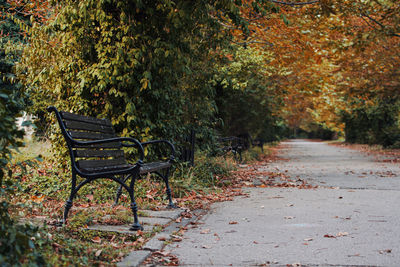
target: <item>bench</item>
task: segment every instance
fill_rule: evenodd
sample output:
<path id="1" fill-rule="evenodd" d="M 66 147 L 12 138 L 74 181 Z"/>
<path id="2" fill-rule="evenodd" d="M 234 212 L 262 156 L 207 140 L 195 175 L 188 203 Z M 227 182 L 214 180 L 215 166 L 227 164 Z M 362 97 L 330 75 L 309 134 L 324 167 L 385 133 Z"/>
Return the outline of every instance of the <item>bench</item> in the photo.
<path id="1" fill-rule="evenodd" d="M 261 148 L 262 153 L 264 152 L 263 147 L 265 143 L 266 142 L 262 139 L 259 138 L 252 140 L 252 144 L 253 146 L 257 146 Z"/>
<path id="2" fill-rule="evenodd" d="M 102 178 L 111 179 L 119 184 L 116 196 L 115 203 L 117 203 L 123 187 L 128 191 L 131 202 L 131 209 L 135 220 L 129 230 L 135 231 L 143 229 L 138 220 L 137 212 L 138 208 L 135 199 L 134 191 L 135 181 L 143 175 L 150 173 L 154 173 L 161 177 L 165 183 L 167 197 L 169 202 L 168 207 L 175 208 L 172 198 L 168 180 L 171 168 L 175 155 L 175 149 L 173 144 L 166 140 L 156 140 L 145 142 L 140 142 L 134 138 L 126 137 L 117 137 L 110 121 L 111 120 L 79 115 L 67 112 L 58 111 L 54 106 L 46 108 L 48 112 L 54 112 L 68 148 L 70 156 L 72 173 L 71 188 L 71 192 L 69 198 L 66 202 L 62 222 L 60 223 L 65 224 L 75 196 L 81 187 L 93 181 Z M 144 146 L 159 144 L 168 146 L 170 151 L 169 159 L 153 162 L 145 162 Z M 128 163 L 123 148 L 125 148 L 133 147 L 137 149 L 139 154 L 139 159 L 133 164 Z M 77 185 L 77 175 L 85 179 Z"/>
<path id="3" fill-rule="evenodd" d="M 233 156 L 233 157 L 237 162 L 241 162 L 242 160 L 243 142 L 241 138 L 234 136 L 231 136 L 227 137 L 221 137 L 217 139 L 218 143 L 218 149 L 225 155 L 230 152 L 232 152 Z"/>
<path id="4" fill-rule="evenodd" d="M 196 133 L 194 129 L 190 130 L 190 134 L 185 138 L 184 143 L 181 149 L 180 160 L 184 162 L 188 162 L 190 166 L 194 166 L 195 152 L 195 147 Z"/>

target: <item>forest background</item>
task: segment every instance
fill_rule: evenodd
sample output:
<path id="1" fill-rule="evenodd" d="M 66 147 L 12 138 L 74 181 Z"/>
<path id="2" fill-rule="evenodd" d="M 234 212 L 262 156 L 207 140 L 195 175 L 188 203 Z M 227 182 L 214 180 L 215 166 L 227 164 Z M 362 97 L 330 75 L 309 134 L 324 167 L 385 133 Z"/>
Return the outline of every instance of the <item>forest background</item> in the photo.
<path id="1" fill-rule="evenodd" d="M 15 194 L 15 165 L 10 165 L 14 151 L 23 144 L 23 132 L 16 125 L 16 119 L 26 113 L 34 115 L 33 125 L 36 138 L 50 139 L 57 159 L 65 158 L 65 147 L 52 118 L 45 110 L 50 104 L 74 113 L 110 118 L 119 135 L 135 137 L 143 141 L 161 138 L 174 140 L 179 147 L 192 129 L 196 132 L 198 151 L 209 151 L 219 136 L 240 136 L 272 142 L 283 138 L 300 136 L 327 139 L 342 137 L 353 143 L 379 144 L 385 147 L 400 147 L 399 103 L 400 69 L 400 2 L 393 0 L 314 0 L 310 1 L 246 0 L 189 1 L 179 0 L 103 0 L 99 1 L 45 0 L 0 0 L 1 15 L 0 32 L 0 115 L 0 182 L 3 195 Z M 35 245 L 30 237 L 38 230 L 27 226 L 4 227 L 12 224 L 8 201 L 4 201 L 1 208 L 3 232 L 24 233 L 19 249 L 14 249 L 15 255 L 23 255 L 25 251 L 34 251 Z M 45 260 L 39 252 L 30 255 L 37 261 Z M 30 162 L 20 163 L 22 173 Z M 52 196 L 57 190 L 46 194 Z"/>

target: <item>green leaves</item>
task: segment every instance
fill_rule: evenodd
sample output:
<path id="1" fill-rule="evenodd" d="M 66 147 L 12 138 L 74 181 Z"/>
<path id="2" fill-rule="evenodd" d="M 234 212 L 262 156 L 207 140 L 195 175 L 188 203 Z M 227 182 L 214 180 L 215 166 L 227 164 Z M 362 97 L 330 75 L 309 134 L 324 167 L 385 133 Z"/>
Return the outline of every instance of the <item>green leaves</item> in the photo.
<path id="1" fill-rule="evenodd" d="M 254 138 L 258 137 L 266 140 L 273 141 L 276 137 L 272 133 L 275 129 L 275 124 L 281 119 L 277 116 L 271 114 L 281 107 L 279 104 L 281 96 L 272 92 L 275 88 L 269 84 L 272 74 L 276 72 L 275 68 L 265 63 L 274 59 L 271 53 L 261 52 L 257 49 L 251 48 L 233 47 L 233 49 L 224 51 L 224 56 L 227 60 L 223 62 L 216 68 L 214 77 L 211 82 L 215 88 L 217 95 L 216 99 L 217 105 L 218 115 L 223 121 L 219 128 L 223 135 L 227 136 L 236 135 L 249 135 Z"/>

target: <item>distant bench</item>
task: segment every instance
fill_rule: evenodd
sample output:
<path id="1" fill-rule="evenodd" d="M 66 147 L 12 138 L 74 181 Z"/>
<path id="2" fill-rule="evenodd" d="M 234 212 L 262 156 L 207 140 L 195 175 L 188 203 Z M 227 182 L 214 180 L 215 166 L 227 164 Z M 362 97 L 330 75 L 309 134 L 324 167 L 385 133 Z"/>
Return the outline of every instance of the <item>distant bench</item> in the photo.
<path id="1" fill-rule="evenodd" d="M 243 139 L 235 136 L 230 136 L 228 137 L 221 137 L 217 139 L 218 145 L 218 149 L 221 153 L 221 154 L 225 155 L 230 152 L 232 152 L 233 156 L 234 159 L 238 162 L 242 162 L 242 158 L 243 144 Z"/>
<path id="2" fill-rule="evenodd" d="M 262 152 L 264 152 L 263 147 L 265 143 L 266 142 L 262 139 L 258 139 L 260 138 L 252 140 L 252 144 L 253 146 L 257 146 L 260 147 Z"/>
<path id="3" fill-rule="evenodd" d="M 175 155 L 175 149 L 173 144 L 166 140 L 156 140 L 145 142 L 140 142 L 134 138 L 126 137 L 117 137 L 111 123 L 108 119 L 100 119 L 93 117 L 84 116 L 66 112 L 60 112 L 54 107 L 50 107 L 46 110 L 50 112 L 55 112 L 57 120 L 68 147 L 71 161 L 72 177 L 70 198 L 66 201 L 62 223 L 66 223 L 69 211 L 72 206 L 74 197 L 82 186 L 100 178 L 112 179 L 120 185 L 117 192 L 115 203 L 117 203 L 123 188 L 128 191 L 131 202 L 131 207 L 134 217 L 134 221 L 130 229 L 134 231 L 143 229 L 138 220 L 137 211 L 137 205 L 135 201 L 134 192 L 135 181 L 143 174 L 152 173 L 156 174 L 164 180 L 166 187 L 166 193 L 169 201 L 168 208 L 175 208 L 172 198 L 168 180 L 171 168 Z M 168 146 L 170 150 L 170 154 L 167 160 L 151 162 L 145 162 L 144 151 L 143 146 L 161 144 Z M 124 152 L 123 147 L 136 147 L 139 153 L 139 159 L 133 164 L 128 163 Z M 77 185 L 76 174 L 86 179 Z"/>

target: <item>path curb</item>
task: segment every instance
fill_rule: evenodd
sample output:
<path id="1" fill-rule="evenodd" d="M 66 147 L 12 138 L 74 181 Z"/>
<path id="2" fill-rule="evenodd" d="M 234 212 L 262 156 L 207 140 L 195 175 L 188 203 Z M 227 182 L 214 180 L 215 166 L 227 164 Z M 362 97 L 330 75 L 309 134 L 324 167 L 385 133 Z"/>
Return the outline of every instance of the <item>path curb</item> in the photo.
<path id="1" fill-rule="evenodd" d="M 175 232 L 179 231 L 180 229 L 197 220 L 206 213 L 206 210 L 197 210 L 192 212 L 193 216 L 190 218 L 182 218 L 178 223 L 177 220 L 181 215 L 185 211 L 181 210 L 183 211 L 175 218 L 171 218 L 170 224 L 166 224 L 164 230 L 151 238 L 142 248 L 142 250 L 133 251 L 126 256 L 121 262 L 117 263 L 117 267 L 139 267 L 153 252 L 162 250 L 166 245 L 173 237 Z"/>

